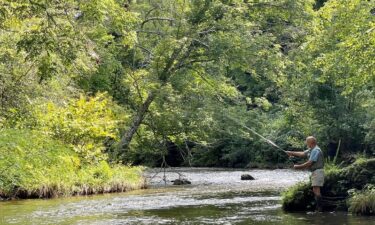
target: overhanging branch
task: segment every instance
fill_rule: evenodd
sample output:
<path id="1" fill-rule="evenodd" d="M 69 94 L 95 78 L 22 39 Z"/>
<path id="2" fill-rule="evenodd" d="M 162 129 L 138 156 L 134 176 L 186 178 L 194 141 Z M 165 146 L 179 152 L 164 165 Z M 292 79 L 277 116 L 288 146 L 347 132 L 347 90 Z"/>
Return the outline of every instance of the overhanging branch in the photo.
<path id="1" fill-rule="evenodd" d="M 162 21 L 166 21 L 173 22 L 176 20 L 172 18 L 162 17 L 151 17 L 145 20 L 141 23 L 141 27 L 142 29 L 144 25 L 148 22 L 156 20 Z"/>

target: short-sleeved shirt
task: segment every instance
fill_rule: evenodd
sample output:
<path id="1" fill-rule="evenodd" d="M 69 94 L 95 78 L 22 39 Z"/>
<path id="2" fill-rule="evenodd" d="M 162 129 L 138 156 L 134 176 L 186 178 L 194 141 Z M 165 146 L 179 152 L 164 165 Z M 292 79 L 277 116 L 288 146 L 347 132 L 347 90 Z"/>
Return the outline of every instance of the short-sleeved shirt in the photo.
<path id="1" fill-rule="evenodd" d="M 309 160 L 313 162 L 312 166 L 310 168 L 311 171 L 313 171 L 317 169 L 321 169 L 324 168 L 324 158 L 323 153 L 319 147 L 317 146 L 316 145 L 313 149 L 309 149 L 304 151 L 305 156 L 309 158 Z"/>

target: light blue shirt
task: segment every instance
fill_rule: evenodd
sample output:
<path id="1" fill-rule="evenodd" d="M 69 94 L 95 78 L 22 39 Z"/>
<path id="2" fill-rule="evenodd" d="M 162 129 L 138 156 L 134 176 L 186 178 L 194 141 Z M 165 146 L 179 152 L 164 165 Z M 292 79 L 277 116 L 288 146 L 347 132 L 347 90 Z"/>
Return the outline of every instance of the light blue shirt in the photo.
<path id="1" fill-rule="evenodd" d="M 309 160 L 315 162 L 319 161 L 318 160 L 319 154 L 320 152 L 316 146 L 313 150 L 312 148 L 310 155 Z"/>

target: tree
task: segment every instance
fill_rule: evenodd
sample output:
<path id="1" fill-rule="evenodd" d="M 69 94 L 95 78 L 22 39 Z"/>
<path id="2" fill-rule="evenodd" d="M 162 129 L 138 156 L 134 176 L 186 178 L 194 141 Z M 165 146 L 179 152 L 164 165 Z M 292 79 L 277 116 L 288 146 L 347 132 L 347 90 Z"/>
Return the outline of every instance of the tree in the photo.
<path id="1" fill-rule="evenodd" d="M 114 30 L 123 32 L 123 42 L 125 46 L 132 41 L 132 25 L 136 19 L 135 15 L 127 11 L 117 2 L 113 0 L 97 1 L 77 1 L 71 0 L 67 1 L 23 0 L 14 1 L 0 1 L 0 8 L 0 41 L 1 45 L 0 62 L 0 104 L 4 113 L 11 109 L 22 109 L 21 104 L 27 104 L 27 97 L 40 94 L 35 91 L 36 87 L 45 85 L 50 77 L 73 78 L 83 76 L 96 70 L 97 64 L 101 62 L 99 56 L 96 52 L 98 47 L 103 41 L 113 37 L 108 34 L 107 26 Z M 93 24 L 97 25 L 92 29 Z"/>
<path id="2" fill-rule="evenodd" d="M 309 120 L 310 131 L 318 135 L 323 143 L 342 140 L 342 146 L 347 150 L 363 149 L 365 143 L 364 139 L 367 131 L 366 125 L 369 121 L 370 109 L 367 105 L 374 96 L 373 91 L 375 80 L 374 54 L 373 47 L 375 43 L 375 35 L 373 27 L 373 15 L 370 9 L 374 7 L 373 1 L 365 1 L 350 0 L 346 1 L 328 1 L 318 12 L 315 22 L 315 32 L 309 37 L 308 41 L 291 55 L 294 62 L 289 73 L 289 84 L 285 86 L 284 99 L 288 106 L 288 110 L 294 120 L 290 124 L 297 122 L 296 114 L 300 115 L 300 121 Z"/>
<path id="3" fill-rule="evenodd" d="M 147 93 L 138 93 L 141 102 L 129 128 L 122 137 L 119 145 L 120 149 L 126 149 L 131 141 L 135 133 L 144 119 L 151 104 L 163 91 L 167 85 L 178 86 L 174 81 L 180 81 L 173 78 L 182 76 L 186 79 L 196 79 L 191 74 L 200 76 L 208 80 L 213 78 L 219 80 L 221 75 L 209 76 L 207 70 L 203 68 L 210 64 L 220 62 L 221 58 L 212 46 L 214 36 L 219 37 L 229 32 L 233 32 L 236 24 L 235 19 L 240 17 L 234 14 L 241 9 L 232 7 L 219 1 L 157 1 L 150 4 L 142 1 L 133 6 L 138 8 L 142 14 L 143 20 L 138 26 L 138 44 L 135 46 L 140 49 L 143 56 L 139 61 L 135 62 L 136 68 L 144 70 L 145 77 L 142 78 L 149 80 L 152 85 L 148 85 L 149 89 Z"/>
<path id="4" fill-rule="evenodd" d="M 126 62 L 132 66 L 125 79 L 130 90 L 135 95 L 131 99 L 136 99 L 136 113 L 122 139 L 119 146 L 121 152 L 128 147 L 134 135 L 143 123 L 148 126 L 154 122 L 150 115 L 157 113 L 163 114 L 163 105 L 169 105 L 167 94 L 171 99 L 184 97 L 193 101 L 195 94 L 199 97 L 200 101 L 218 107 L 203 107 L 203 111 L 210 110 L 222 112 L 221 108 L 226 107 L 225 102 L 232 106 L 248 104 L 248 109 L 270 105 L 269 101 L 277 103 L 277 90 L 285 80 L 284 67 L 289 62 L 286 56 L 287 52 L 301 44 L 308 30 L 304 23 L 311 21 L 312 2 L 300 1 L 285 1 L 275 4 L 267 2 L 247 3 L 240 1 L 225 2 L 221 1 L 183 1 L 179 2 L 161 1 L 150 4 L 142 1 L 131 5 L 130 9 L 140 12 L 143 20 L 138 26 L 137 33 L 137 44 L 135 48 L 132 61 L 126 58 Z M 218 118 L 209 113 L 199 118 L 191 118 L 190 123 L 197 119 L 202 121 L 211 118 L 213 124 Z M 167 137 L 176 140 L 177 135 L 174 129 L 163 130 Z M 193 86 L 198 87 L 204 87 L 210 91 L 198 91 L 190 97 L 185 97 L 190 94 Z M 181 102 L 173 102 L 175 113 L 188 101 Z M 203 106 L 192 105 L 188 113 L 192 114 Z M 205 129 L 207 140 L 212 139 L 215 135 L 208 137 L 209 129 Z M 161 122 L 156 125 L 156 129 L 166 126 Z M 164 123 L 171 123 L 170 118 L 164 117 Z M 290 30 L 280 35 L 279 31 L 284 29 Z M 238 92 L 242 92 L 246 96 L 240 96 Z M 188 135 L 180 130 L 179 134 Z M 297 16 L 296 11 L 300 12 Z"/>

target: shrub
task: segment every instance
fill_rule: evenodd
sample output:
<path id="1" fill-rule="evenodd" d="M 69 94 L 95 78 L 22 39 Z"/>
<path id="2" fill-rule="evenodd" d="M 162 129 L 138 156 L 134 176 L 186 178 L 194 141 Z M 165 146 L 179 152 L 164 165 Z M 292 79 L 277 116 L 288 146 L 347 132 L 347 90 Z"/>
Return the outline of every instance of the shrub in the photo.
<path id="1" fill-rule="evenodd" d="M 60 105 L 50 102 L 42 104 L 36 107 L 35 113 L 37 124 L 37 129 L 41 130 L 53 137 L 62 141 L 67 144 L 71 145 L 78 154 L 80 158 L 89 162 L 97 161 L 105 159 L 106 154 L 102 154 L 104 149 L 103 143 L 106 138 L 117 139 L 117 122 L 114 114 L 111 109 L 112 108 L 112 104 L 109 98 L 104 94 L 97 94 L 95 97 L 89 98 L 82 96 L 76 100 L 70 100 L 67 105 Z"/>
<path id="2" fill-rule="evenodd" d="M 311 190 L 311 183 L 307 182 L 302 182 L 293 186 L 287 190 L 282 193 L 282 206 L 284 210 L 291 211 L 303 211 L 309 209 L 313 207 L 314 196 Z"/>
<path id="3" fill-rule="evenodd" d="M 110 165 L 105 161 L 100 161 L 97 163 L 85 163 L 81 161 L 77 153 L 69 146 L 59 141 L 51 139 L 49 136 L 39 131 L 9 129 L 1 131 L 0 138 L 0 197 L 11 198 L 11 197 L 30 198 L 45 198 L 61 196 L 102 193 L 120 191 L 124 191 L 144 187 L 144 181 L 141 175 L 142 167 L 136 167 L 132 168 L 118 165 Z"/>
<path id="4" fill-rule="evenodd" d="M 351 192 L 351 196 L 348 201 L 349 209 L 350 212 L 352 213 L 366 215 L 375 215 L 375 185 L 368 185 L 367 187 L 360 191 L 355 190 Z"/>

